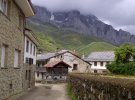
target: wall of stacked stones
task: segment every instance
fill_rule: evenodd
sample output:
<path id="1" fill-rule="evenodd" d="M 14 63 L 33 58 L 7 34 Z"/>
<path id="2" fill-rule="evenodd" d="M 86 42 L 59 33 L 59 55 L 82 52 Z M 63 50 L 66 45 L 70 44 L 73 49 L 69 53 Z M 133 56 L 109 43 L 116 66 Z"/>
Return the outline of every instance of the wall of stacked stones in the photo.
<path id="1" fill-rule="evenodd" d="M 23 79 L 22 77 L 23 81 L 22 83 L 23 85 L 23 90 L 27 91 L 30 85 L 30 89 L 36 88 L 35 87 L 35 71 L 36 65 L 34 65 L 24 64 L 22 74 Z M 29 75 L 29 74 L 28 72 L 26 77 L 26 70 L 29 71 L 30 71 L 30 76 Z M 30 78 L 30 79 L 29 81 L 29 76 Z"/>
<path id="2" fill-rule="evenodd" d="M 71 74 L 73 75 L 69 75 L 69 83 L 74 92 L 77 99 L 78 100 L 135 100 L 135 79 L 121 78 L 110 77 L 104 76 L 91 75 L 75 74 Z"/>
<path id="3" fill-rule="evenodd" d="M 0 11 L 0 100 L 3 100 L 14 96 L 17 95 L 21 94 L 23 92 L 22 83 L 22 72 L 23 64 L 24 46 L 24 37 L 23 32 L 20 31 L 18 27 L 19 19 L 19 11 L 17 7 L 13 2 L 13 0 L 11 0 L 10 18 L 9 18 Z M 7 55 L 7 66 L 6 66 L 3 68 L 1 68 L 1 51 L 2 53 L 1 48 L 3 44 L 7 45 L 8 46 Z M 20 66 L 18 68 L 14 68 L 14 53 L 15 49 L 16 49 L 21 51 Z M 14 98 L 13 100 L 15 100 Z"/>

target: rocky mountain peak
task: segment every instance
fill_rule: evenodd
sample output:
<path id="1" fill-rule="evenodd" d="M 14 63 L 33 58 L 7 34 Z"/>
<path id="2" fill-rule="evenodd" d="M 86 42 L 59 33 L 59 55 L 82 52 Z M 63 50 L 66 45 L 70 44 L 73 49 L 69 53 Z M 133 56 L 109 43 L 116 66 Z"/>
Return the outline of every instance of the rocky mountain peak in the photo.
<path id="1" fill-rule="evenodd" d="M 115 30 L 111 25 L 108 25 L 104 23 L 95 16 L 91 14 L 87 15 L 82 14 L 78 11 L 74 10 L 73 11 L 61 12 L 52 12 L 43 7 L 35 6 L 36 12 L 37 12 L 36 15 L 30 20 L 38 20 L 40 24 L 40 22 L 45 23 L 49 23 L 54 25 L 59 28 L 63 30 L 69 30 L 73 31 L 90 36 L 95 36 L 113 44 L 118 45 L 122 44 L 126 42 L 130 42 L 134 44 L 135 44 L 135 36 L 130 34 L 130 33 L 120 29 L 119 31 Z"/>

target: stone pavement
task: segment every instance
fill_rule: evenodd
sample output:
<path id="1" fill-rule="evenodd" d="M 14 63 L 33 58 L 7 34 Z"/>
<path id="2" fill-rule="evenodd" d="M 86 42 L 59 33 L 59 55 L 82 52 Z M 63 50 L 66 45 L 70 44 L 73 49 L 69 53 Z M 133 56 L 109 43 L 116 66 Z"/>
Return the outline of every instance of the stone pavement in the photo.
<path id="1" fill-rule="evenodd" d="M 48 85 L 44 84 L 46 85 L 40 84 L 36 84 L 36 88 L 35 89 L 30 91 L 25 95 L 19 98 L 18 100 L 70 100 L 67 94 L 66 89 L 66 84 L 62 84 L 64 83 L 60 84 L 50 84 Z"/>

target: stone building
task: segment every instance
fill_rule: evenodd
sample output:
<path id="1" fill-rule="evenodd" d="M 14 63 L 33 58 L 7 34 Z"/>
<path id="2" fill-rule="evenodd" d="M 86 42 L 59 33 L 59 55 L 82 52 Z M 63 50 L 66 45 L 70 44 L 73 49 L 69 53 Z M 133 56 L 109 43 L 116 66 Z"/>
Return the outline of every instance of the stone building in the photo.
<path id="1" fill-rule="evenodd" d="M 91 64 L 88 62 L 84 60 L 80 57 L 74 52 L 66 50 L 63 50 L 55 53 L 41 54 L 37 55 L 37 65 L 36 76 L 36 80 L 39 80 L 46 79 L 46 74 L 48 74 L 44 66 L 49 63 L 51 63 L 62 61 L 70 66 L 72 66 L 68 68 L 68 72 L 70 73 L 71 72 L 84 73 L 88 73 L 90 70 Z"/>
<path id="2" fill-rule="evenodd" d="M 24 45 L 25 35 L 26 17 L 29 17 L 34 15 L 34 11 L 30 0 L 0 0 L 0 100 L 6 99 L 15 100 L 15 96 L 16 97 L 20 95 L 26 90 L 28 89 L 25 84 L 24 77 L 26 75 L 25 71 L 24 56 L 24 49 L 25 49 Z M 32 82 L 33 86 L 35 85 Z"/>

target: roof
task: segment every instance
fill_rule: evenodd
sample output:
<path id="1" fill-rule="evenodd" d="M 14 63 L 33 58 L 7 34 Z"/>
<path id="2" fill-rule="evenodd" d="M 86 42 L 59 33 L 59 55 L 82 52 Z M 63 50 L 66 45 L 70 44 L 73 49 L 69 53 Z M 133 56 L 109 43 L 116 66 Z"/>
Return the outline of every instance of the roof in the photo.
<path id="1" fill-rule="evenodd" d="M 106 51 L 104 52 L 94 52 L 90 54 L 87 58 L 84 59 L 87 61 L 114 61 L 115 56 L 114 51 Z"/>
<path id="2" fill-rule="evenodd" d="M 14 0 L 15 2 L 20 8 L 23 12 L 26 18 L 27 17 L 34 16 L 35 12 L 32 5 L 31 0 Z"/>
<path id="3" fill-rule="evenodd" d="M 62 50 L 60 51 L 56 53 L 57 52 L 52 53 L 48 53 L 40 54 L 37 55 L 37 60 L 40 61 L 47 60 L 54 57 L 58 56 L 67 52 L 69 51 L 67 50 Z"/>
<path id="4" fill-rule="evenodd" d="M 56 65 L 62 64 L 66 65 L 68 67 L 72 67 L 66 63 L 62 61 L 54 61 L 50 62 L 43 66 L 47 68 L 52 68 L 58 66 Z M 63 67 L 65 67 L 64 65 Z"/>
<path id="5" fill-rule="evenodd" d="M 75 56 L 81 60 L 89 64 L 90 66 L 91 64 L 80 57 L 76 54 L 70 51 L 66 50 L 63 50 L 57 53 L 51 53 L 41 54 L 37 55 L 37 61 L 42 61 L 47 60 L 60 55 L 67 53 L 69 53 Z"/>
<path id="6" fill-rule="evenodd" d="M 38 61 L 42 61 L 46 60 L 55 56 L 55 53 L 45 53 L 43 54 L 39 54 L 37 55 L 37 59 Z"/>
<path id="7" fill-rule="evenodd" d="M 25 36 L 27 36 L 32 42 L 38 46 L 39 46 L 39 42 L 37 37 L 33 31 L 31 29 L 25 28 Z"/>

